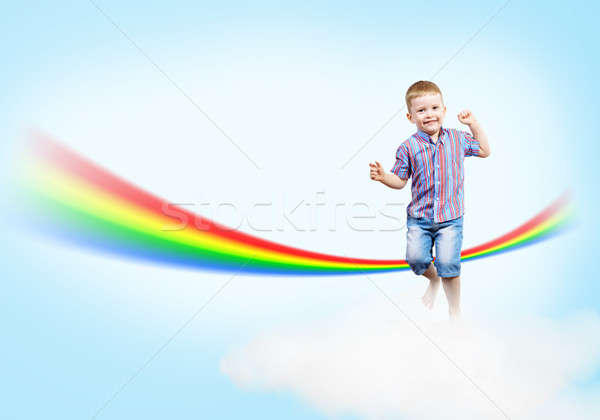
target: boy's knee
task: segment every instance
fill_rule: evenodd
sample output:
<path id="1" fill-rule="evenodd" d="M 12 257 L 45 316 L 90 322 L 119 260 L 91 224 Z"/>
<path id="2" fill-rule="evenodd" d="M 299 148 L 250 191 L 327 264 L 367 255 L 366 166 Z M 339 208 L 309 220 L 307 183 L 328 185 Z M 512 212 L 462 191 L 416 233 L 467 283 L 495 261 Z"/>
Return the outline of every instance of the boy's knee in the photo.
<path id="1" fill-rule="evenodd" d="M 449 278 L 447 279 L 454 278 L 460 276 L 460 260 L 458 261 L 451 259 L 444 259 L 436 258 L 435 265 L 438 275 L 443 278 Z"/>
<path id="2" fill-rule="evenodd" d="M 422 275 L 427 269 L 431 263 L 432 260 L 423 255 L 407 255 L 407 262 L 414 273 L 418 275 Z"/>

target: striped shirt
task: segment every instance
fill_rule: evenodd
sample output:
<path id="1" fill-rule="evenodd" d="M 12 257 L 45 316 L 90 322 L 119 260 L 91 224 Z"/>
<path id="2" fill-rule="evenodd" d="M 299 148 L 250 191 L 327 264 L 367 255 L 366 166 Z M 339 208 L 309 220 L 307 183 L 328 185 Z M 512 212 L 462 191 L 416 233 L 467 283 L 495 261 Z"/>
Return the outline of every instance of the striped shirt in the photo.
<path id="1" fill-rule="evenodd" d="M 432 142 L 429 135 L 421 131 L 414 134 L 397 148 L 396 163 L 390 171 L 403 179 L 407 179 L 412 176 L 411 190 L 412 199 L 407 209 L 407 214 L 413 217 L 433 219 L 435 223 L 439 223 L 461 217 L 464 213 L 464 176 L 463 165 L 465 157 L 478 155 L 479 149 L 479 142 L 466 132 L 455 129 L 441 128 L 437 143 Z"/>

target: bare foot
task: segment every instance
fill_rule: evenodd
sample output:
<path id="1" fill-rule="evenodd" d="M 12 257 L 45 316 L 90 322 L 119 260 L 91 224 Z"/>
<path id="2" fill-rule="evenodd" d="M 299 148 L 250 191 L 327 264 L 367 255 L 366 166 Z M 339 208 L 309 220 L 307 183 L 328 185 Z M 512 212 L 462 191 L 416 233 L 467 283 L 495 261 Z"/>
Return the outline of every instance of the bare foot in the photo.
<path id="1" fill-rule="evenodd" d="M 430 280 L 428 287 L 425 293 L 422 298 L 422 301 L 425 307 L 431 310 L 433 308 L 437 294 L 440 284 L 439 278 L 436 280 Z"/>
<path id="2" fill-rule="evenodd" d="M 459 323 L 462 321 L 461 318 L 461 314 L 460 309 L 450 309 L 449 312 L 449 317 L 450 321 L 455 323 Z"/>

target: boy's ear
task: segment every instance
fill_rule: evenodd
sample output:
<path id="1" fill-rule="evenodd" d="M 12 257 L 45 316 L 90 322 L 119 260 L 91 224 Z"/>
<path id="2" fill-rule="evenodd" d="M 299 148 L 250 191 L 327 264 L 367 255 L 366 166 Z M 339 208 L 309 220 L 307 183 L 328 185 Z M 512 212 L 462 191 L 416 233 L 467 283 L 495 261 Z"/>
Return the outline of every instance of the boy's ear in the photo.
<path id="1" fill-rule="evenodd" d="M 412 123 L 414 123 L 411 115 L 409 111 L 406 115 L 408 120 Z"/>

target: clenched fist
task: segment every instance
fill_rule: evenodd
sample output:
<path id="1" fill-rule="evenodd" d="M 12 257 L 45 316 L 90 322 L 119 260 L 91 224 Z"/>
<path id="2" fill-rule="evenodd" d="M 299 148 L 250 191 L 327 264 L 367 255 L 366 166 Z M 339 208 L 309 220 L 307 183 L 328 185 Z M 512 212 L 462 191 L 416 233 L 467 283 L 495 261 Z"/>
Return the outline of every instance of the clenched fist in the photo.
<path id="1" fill-rule="evenodd" d="M 475 117 L 470 110 L 463 110 L 457 116 L 459 121 L 464 124 L 469 126 L 477 122 L 476 118 Z"/>

